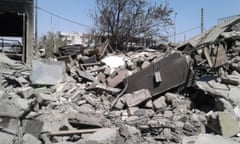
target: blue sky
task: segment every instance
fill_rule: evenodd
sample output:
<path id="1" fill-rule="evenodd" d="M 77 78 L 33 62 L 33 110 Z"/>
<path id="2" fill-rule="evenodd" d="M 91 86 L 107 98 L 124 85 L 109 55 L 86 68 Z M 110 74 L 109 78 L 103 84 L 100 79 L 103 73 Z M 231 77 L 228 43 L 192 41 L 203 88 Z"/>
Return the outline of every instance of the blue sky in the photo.
<path id="1" fill-rule="evenodd" d="M 200 33 L 200 28 L 191 31 L 183 34 L 178 34 L 191 29 L 200 26 L 201 18 L 201 8 L 204 8 L 204 27 L 206 30 L 212 27 L 217 24 L 217 19 L 220 18 L 240 14 L 240 0 L 147 0 L 150 2 L 156 2 L 158 3 L 167 1 L 177 14 L 176 17 L 176 25 L 177 41 L 184 41 L 184 34 L 186 39 L 188 39 L 197 34 Z M 38 6 L 51 12 L 56 14 L 89 26 L 93 26 L 93 21 L 90 16 L 90 14 L 94 9 L 94 0 L 38 0 Z M 53 31 L 78 32 L 86 32 L 90 29 L 78 25 L 67 22 L 56 17 L 50 15 L 44 12 L 39 10 L 39 14 L 38 31 L 40 36 L 44 34 L 49 31 Z M 169 35 L 173 35 L 173 31 L 170 31 Z M 172 17 L 174 18 L 174 14 Z"/>

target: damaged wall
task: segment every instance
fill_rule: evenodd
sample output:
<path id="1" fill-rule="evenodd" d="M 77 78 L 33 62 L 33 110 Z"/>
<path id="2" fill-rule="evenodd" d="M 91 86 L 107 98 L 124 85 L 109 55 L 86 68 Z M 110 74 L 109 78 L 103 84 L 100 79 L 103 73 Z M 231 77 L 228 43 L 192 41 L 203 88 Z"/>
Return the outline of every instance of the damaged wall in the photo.
<path id="1" fill-rule="evenodd" d="M 32 57 L 33 41 L 33 0 L 0 0 L 0 17 L 1 21 L 0 28 L 0 35 L 3 36 L 7 36 L 22 37 L 23 41 L 23 49 L 24 47 L 22 60 L 28 64 L 31 64 Z"/>

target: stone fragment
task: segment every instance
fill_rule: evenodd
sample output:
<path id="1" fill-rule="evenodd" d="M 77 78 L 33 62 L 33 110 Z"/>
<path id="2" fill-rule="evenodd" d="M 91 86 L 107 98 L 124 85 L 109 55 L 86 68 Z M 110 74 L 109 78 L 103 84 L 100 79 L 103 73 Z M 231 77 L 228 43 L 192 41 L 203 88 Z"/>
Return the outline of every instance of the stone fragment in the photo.
<path id="1" fill-rule="evenodd" d="M 173 116 L 173 112 L 171 111 L 164 111 L 164 117 L 168 118 L 172 118 Z"/>
<path id="2" fill-rule="evenodd" d="M 78 75 L 83 78 L 89 81 L 91 81 L 96 83 L 100 82 L 96 79 L 98 78 L 96 78 L 91 74 L 85 71 L 77 70 Z"/>
<path id="3" fill-rule="evenodd" d="M 232 112 L 223 112 L 213 113 L 213 112 L 208 114 L 208 118 L 207 127 L 210 128 L 209 131 L 212 131 L 216 133 L 225 137 L 231 137 L 235 135 L 240 132 L 240 130 L 238 120 L 236 115 Z"/>
<path id="4" fill-rule="evenodd" d="M 228 96 L 231 101 L 235 103 L 234 104 L 240 105 L 240 95 L 239 97 L 240 91 L 240 87 L 232 86 L 230 86 L 230 90 Z"/>
<path id="5" fill-rule="evenodd" d="M 146 108 L 153 108 L 153 104 L 152 100 L 148 100 L 145 105 Z"/>
<path id="6" fill-rule="evenodd" d="M 79 106 L 79 112 L 84 113 L 94 112 L 95 110 L 93 106 L 89 104 L 81 104 L 83 105 Z"/>
<path id="7" fill-rule="evenodd" d="M 153 110 L 151 109 L 146 109 L 142 108 L 137 110 L 134 112 L 134 115 L 141 117 L 143 116 L 144 117 L 151 117 L 155 114 Z"/>
<path id="8" fill-rule="evenodd" d="M 198 136 L 187 137 L 183 138 L 182 143 L 183 144 L 239 144 L 239 143 L 232 140 L 228 138 L 227 138 L 217 135 L 203 134 L 201 134 Z"/>
<path id="9" fill-rule="evenodd" d="M 122 82 L 123 82 L 123 81 L 128 75 L 128 71 L 126 70 L 121 70 L 115 73 L 117 74 L 115 76 L 111 76 L 107 78 L 107 84 L 111 87 L 115 87 Z"/>
<path id="10" fill-rule="evenodd" d="M 145 89 L 141 89 L 141 90 L 136 91 L 131 94 L 126 94 L 123 96 L 125 99 L 127 106 L 130 107 L 136 106 L 144 102 L 152 97 L 151 92 L 150 94 L 149 90 Z"/>
<path id="11" fill-rule="evenodd" d="M 6 118 L 2 117 L 4 118 L 0 118 L 0 127 L 3 128 L 10 130 L 12 133 L 16 133 L 17 134 L 19 130 L 19 120 L 15 119 L 16 118 L 12 118 L 4 117 Z"/>
<path id="12" fill-rule="evenodd" d="M 28 133 L 36 137 L 37 138 L 39 137 L 41 132 L 43 128 L 43 124 L 44 126 L 43 122 L 36 120 L 24 120 L 23 123 L 23 131 L 26 133 Z"/>
<path id="13" fill-rule="evenodd" d="M 0 101 L 0 114 L 1 116 L 16 117 L 21 117 L 25 112 L 30 110 L 30 106 L 31 102 L 30 100 L 23 99 L 15 95 L 10 95 L 12 96 L 8 96 L 8 98 L 5 98 Z"/>
<path id="14" fill-rule="evenodd" d="M 231 112 L 233 109 L 233 107 L 231 103 L 225 99 L 223 98 L 219 98 L 215 100 L 215 106 L 218 111 L 226 111 Z"/>
<path id="15" fill-rule="evenodd" d="M 0 144 L 14 144 L 14 141 L 18 141 L 16 140 L 17 136 L 5 133 L 4 132 L 0 132 Z"/>
<path id="16" fill-rule="evenodd" d="M 232 113 L 228 112 L 220 112 L 218 115 L 219 123 L 221 131 L 221 134 L 225 137 L 231 137 L 235 135 L 240 132 L 239 123 L 236 116 Z"/>
<path id="17" fill-rule="evenodd" d="M 104 118 L 101 116 L 96 115 L 89 113 L 79 113 L 78 115 L 72 118 L 71 117 L 68 119 L 69 123 L 76 126 L 78 125 L 82 127 L 102 127 L 103 125 Z"/>
<path id="18" fill-rule="evenodd" d="M 104 129 L 100 129 L 91 135 L 89 135 L 89 137 L 87 139 L 86 144 L 111 144 L 115 143 L 116 139 L 118 133 L 116 128 L 102 128 Z"/>
<path id="19" fill-rule="evenodd" d="M 141 134 L 140 130 L 137 129 L 137 128 L 127 125 L 122 125 L 119 130 L 120 137 L 121 135 L 124 139 L 124 143 L 127 144 L 135 144 L 140 143 L 141 140 L 140 136 L 141 138 Z"/>
<path id="20" fill-rule="evenodd" d="M 101 72 L 97 75 L 97 79 L 101 82 L 105 82 L 106 80 L 106 75 L 102 72 Z"/>
<path id="21" fill-rule="evenodd" d="M 44 105 L 45 106 L 51 102 L 53 102 L 57 101 L 57 98 L 54 96 L 49 94 L 39 93 L 36 92 L 35 95 L 37 98 L 37 100 L 40 105 Z"/>
<path id="22" fill-rule="evenodd" d="M 107 86 L 108 85 L 97 83 L 99 84 L 93 84 L 87 87 L 86 90 L 95 90 L 104 91 L 108 92 L 112 94 L 116 94 L 120 92 L 122 90 L 118 88 L 114 88 Z"/>
<path id="23" fill-rule="evenodd" d="M 128 109 L 128 114 L 129 116 L 134 115 L 134 113 L 138 110 L 140 109 L 137 107 L 131 107 L 129 108 Z"/>
<path id="24" fill-rule="evenodd" d="M 151 63 L 148 61 L 144 61 L 141 66 L 142 69 L 144 69 L 148 67 Z"/>
<path id="25" fill-rule="evenodd" d="M 166 102 L 166 98 L 164 96 L 160 96 L 160 97 L 153 101 L 153 107 L 158 110 L 159 109 L 165 109 L 167 106 Z"/>
<path id="26" fill-rule="evenodd" d="M 125 105 L 125 99 L 124 98 L 120 98 L 117 102 L 114 107 L 118 109 L 123 109 Z"/>
<path id="27" fill-rule="evenodd" d="M 23 87 L 18 89 L 17 90 L 17 94 L 18 94 L 23 97 L 25 98 L 29 98 L 33 95 L 34 91 L 35 90 L 31 87 Z"/>
<path id="28" fill-rule="evenodd" d="M 30 134 L 25 134 L 23 137 L 23 144 L 42 144 L 42 142 L 35 137 Z"/>

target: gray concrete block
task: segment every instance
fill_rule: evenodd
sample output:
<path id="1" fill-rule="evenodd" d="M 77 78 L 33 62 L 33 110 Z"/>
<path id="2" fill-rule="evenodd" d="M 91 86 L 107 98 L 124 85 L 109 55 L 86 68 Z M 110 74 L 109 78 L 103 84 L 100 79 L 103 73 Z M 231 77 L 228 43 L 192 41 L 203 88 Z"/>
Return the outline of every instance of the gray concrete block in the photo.
<path id="1" fill-rule="evenodd" d="M 42 142 L 32 135 L 30 134 L 25 134 L 23 137 L 23 144 L 42 144 Z"/>
<path id="2" fill-rule="evenodd" d="M 232 140 L 228 138 L 223 137 L 218 135 L 202 134 L 200 134 L 200 135 L 196 137 L 197 136 L 191 137 L 187 137 L 183 138 L 182 143 L 183 144 L 239 144 L 239 143 Z"/>
<path id="3" fill-rule="evenodd" d="M 219 123 L 221 131 L 221 134 L 225 137 L 231 137 L 235 135 L 240 132 L 239 123 L 236 116 L 232 113 L 228 112 L 220 112 L 218 115 Z"/>
<path id="4" fill-rule="evenodd" d="M 163 109 L 167 107 L 166 100 L 164 96 L 162 96 L 153 101 L 153 107 L 156 109 Z"/>
<path id="5" fill-rule="evenodd" d="M 117 136 L 118 132 L 116 128 L 102 128 L 104 129 L 100 129 L 88 137 L 87 140 L 86 144 L 110 144 L 115 143 Z"/>
<path id="6" fill-rule="evenodd" d="M 151 98 L 152 98 L 152 96 L 149 90 L 145 89 L 141 89 L 141 90 L 136 91 L 131 94 L 126 94 L 124 95 L 127 106 L 130 107 L 136 106 L 142 103 Z"/>

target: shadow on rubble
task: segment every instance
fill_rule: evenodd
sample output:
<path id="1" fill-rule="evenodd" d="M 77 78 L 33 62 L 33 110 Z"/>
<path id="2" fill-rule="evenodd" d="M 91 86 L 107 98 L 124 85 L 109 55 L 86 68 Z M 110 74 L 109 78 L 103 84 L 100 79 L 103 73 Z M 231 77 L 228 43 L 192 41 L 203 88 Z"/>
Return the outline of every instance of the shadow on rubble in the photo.
<path id="1" fill-rule="evenodd" d="M 191 104 L 191 109 L 197 109 L 199 110 L 207 113 L 207 112 L 216 110 L 216 103 L 215 98 L 211 96 L 206 94 L 203 92 L 199 90 L 191 89 L 189 93 L 189 97 L 192 103 Z"/>

